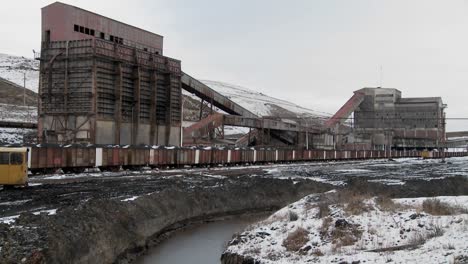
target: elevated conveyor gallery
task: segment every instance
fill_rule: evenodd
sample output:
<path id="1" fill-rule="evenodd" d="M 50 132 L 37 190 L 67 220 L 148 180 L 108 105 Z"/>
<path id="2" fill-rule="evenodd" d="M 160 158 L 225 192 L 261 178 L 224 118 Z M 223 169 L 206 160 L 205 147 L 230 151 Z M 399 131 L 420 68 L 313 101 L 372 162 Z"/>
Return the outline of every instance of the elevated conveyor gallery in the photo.
<path id="1" fill-rule="evenodd" d="M 213 114 L 193 125 L 184 129 L 184 142 L 196 142 L 196 138 L 209 138 L 213 130 L 224 125 L 242 127 L 247 127 L 255 129 L 272 131 L 271 135 L 281 141 L 289 145 L 295 144 L 296 138 L 298 133 L 302 133 L 306 131 L 318 133 L 320 129 L 314 129 L 306 128 L 298 124 L 293 124 L 270 118 L 259 117 L 243 107 L 196 79 L 185 73 L 183 73 L 181 78 L 182 88 L 227 113 L 229 115 Z M 293 133 L 296 136 L 292 137 Z"/>
<path id="2" fill-rule="evenodd" d="M 351 113 L 355 111 L 358 106 L 364 101 L 364 96 L 366 95 L 362 92 L 356 91 L 354 94 L 330 119 L 326 121 L 325 126 L 327 128 L 332 128 L 339 124 L 341 124 L 349 117 Z"/>
<path id="3" fill-rule="evenodd" d="M 205 101 L 211 103 L 218 108 L 229 114 L 236 115 L 253 118 L 257 117 L 256 115 L 224 96 L 218 92 L 212 89 L 198 80 L 185 73 L 182 73 L 181 81 L 182 83 L 182 88 L 187 91 L 194 94 Z"/>

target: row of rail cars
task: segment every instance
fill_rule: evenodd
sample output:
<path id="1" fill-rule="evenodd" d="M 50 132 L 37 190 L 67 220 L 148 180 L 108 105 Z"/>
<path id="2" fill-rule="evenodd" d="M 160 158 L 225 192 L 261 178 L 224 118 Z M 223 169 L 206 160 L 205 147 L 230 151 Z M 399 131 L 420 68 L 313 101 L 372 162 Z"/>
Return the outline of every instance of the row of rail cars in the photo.
<path id="1" fill-rule="evenodd" d="M 468 152 L 447 152 L 399 151 L 355 150 L 351 151 L 337 150 L 303 150 L 281 149 L 232 149 L 198 148 L 152 147 L 143 148 L 129 147 L 99 147 L 55 146 L 39 147 L 28 147 L 28 167 L 32 173 L 45 173 L 54 171 L 60 168 L 65 172 L 80 172 L 88 168 L 99 168 L 104 171 L 110 170 L 127 169 L 136 169 L 144 166 L 165 168 L 172 167 L 195 166 L 210 166 L 244 164 L 278 163 L 285 162 L 310 161 L 345 160 L 390 158 L 411 157 L 420 157 L 433 158 L 466 156 Z"/>

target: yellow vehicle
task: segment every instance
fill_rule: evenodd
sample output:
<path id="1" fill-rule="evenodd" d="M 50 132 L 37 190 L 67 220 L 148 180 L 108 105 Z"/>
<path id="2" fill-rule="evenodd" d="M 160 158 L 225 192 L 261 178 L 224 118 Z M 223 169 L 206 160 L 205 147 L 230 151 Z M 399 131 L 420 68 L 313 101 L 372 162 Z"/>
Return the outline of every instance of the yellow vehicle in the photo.
<path id="1" fill-rule="evenodd" d="M 27 186 L 28 184 L 28 179 L 27 152 L 28 152 L 27 148 L 6 148 L 0 147 L 0 185 L 4 185 L 4 189 L 7 186 L 16 186 L 14 185 Z"/>
<path id="2" fill-rule="evenodd" d="M 423 159 L 427 159 L 432 158 L 432 153 L 430 151 L 426 150 L 425 150 L 421 152 L 421 156 Z"/>

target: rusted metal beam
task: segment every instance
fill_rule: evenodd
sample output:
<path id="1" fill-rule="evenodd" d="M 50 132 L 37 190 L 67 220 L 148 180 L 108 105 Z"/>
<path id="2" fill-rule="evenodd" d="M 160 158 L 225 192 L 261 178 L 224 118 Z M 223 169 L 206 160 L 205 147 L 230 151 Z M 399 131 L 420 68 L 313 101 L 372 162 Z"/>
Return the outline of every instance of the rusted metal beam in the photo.
<path id="1" fill-rule="evenodd" d="M 224 125 L 244 127 L 257 128 L 261 130 L 266 129 L 276 130 L 289 131 L 300 132 L 305 131 L 305 128 L 297 124 L 292 124 L 277 120 L 261 118 L 250 118 L 238 116 L 230 115 L 225 115 L 224 120 Z M 310 128 L 308 132 L 315 133 L 319 133 L 322 131 L 318 128 L 314 129 Z"/>
<path id="2" fill-rule="evenodd" d="M 64 112 L 67 112 L 68 106 L 68 75 L 69 71 L 68 67 L 69 59 L 69 41 L 66 42 L 65 61 L 65 66 L 64 85 L 63 95 L 64 99 Z M 65 122 L 67 122 L 66 120 Z"/>
<path id="3" fill-rule="evenodd" d="M 152 71 L 151 73 L 150 80 L 151 97 L 150 112 L 150 144 L 157 144 L 157 135 L 155 138 L 155 134 L 157 130 L 156 115 L 156 108 L 157 100 L 156 96 L 157 92 L 156 93 L 157 87 L 157 75 L 156 71 Z M 156 142 L 155 140 L 156 137 Z"/>
<path id="4" fill-rule="evenodd" d="M 116 79 L 115 90 L 115 125 L 115 144 L 120 144 L 120 138 L 122 122 L 122 93 L 123 85 L 122 66 L 120 62 L 119 62 L 117 63 L 116 64 L 116 73 L 115 71 L 116 76 L 115 81 Z"/>
<path id="5" fill-rule="evenodd" d="M 38 124 L 36 123 L 15 122 L 13 121 L 0 121 L 0 127 L 7 128 L 24 128 L 33 129 L 38 128 Z"/>
<path id="6" fill-rule="evenodd" d="M 135 145 L 137 141 L 139 127 L 140 121 L 141 101 L 140 98 L 141 93 L 140 72 L 140 67 L 137 66 L 134 70 L 134 101 L 133 112 L 132 121 L 133 119 L 132 128 L 132 144 Z"/>
<path id="7" fill-rule="evenodd" d="M 199 122 L 196 123 L 191 126 L 184 129 L 184 137 L 187 138 L 209 138 L 211 139 L 213 135 L 213 131 L 217 128 L 221 126 L 223 126 L 223 115 L 218 113 L 213 113 L 215 114 L 210 115 Z"/>
<path id="8" fill-rule="evenodd" d="M 200 107 L 199 116 L 199 120 L 202 120 L 203 114 L 204 101 L 205 100 L 201 99 Z"/>
<path id="9" fill-rule="evenodd" d="M 93 61 L 92 70 L 92 74 L 91 101 L 91 112 L 93 113 L 88 114 L 88 116 L 90 124 L 89 128 L 90 128 L 88 137 L 90 138 L 90 142 L 96 142 L 96 138 L 97 116 L 97 103 L 98 99 L 97 86 L 97 69 L 96 60 L 94 57 Z"/>
<path id="10" fill-rule="evenodd" d="M 171 106 L 172 92 L 172 86 L 171 75 L 167 73 L 166 78 L 166 83 L 169 85 L 166 85 L 166 101 L 167 105 L 166 110 L 166 119 L 165 126 L 166 124 L 165 139 L 165 145 L 169 145 L 170 139 L 171 130 L 172 122 L 172 110 Z"/>
<path id="11" fill-rule="evenodd" d="M 346 119 L 364 100 L 365 94 L 362 92 L 356 91 L 352 97 L 328 120 L 326 121 L 325 126 L 325 127 L 329 128 L 333 128 L 335 125 L 343 123 Z"/>
<path id="12" fill-rule="evenodd" d="M 208 102 L 212 102 L 214 106 L 230 114 L 234 115 L 238 115 L 246 117 L 257 117 L 256 115 L 214 90 L 209 87 L 196 79 L 185 73 L 182 73 L 181 81 L 182 83 L 182 88 L 187 91 L 194 94 L 200 98 Z"/>
<path id="13" fill-rule="evenodd" d="M 446 136 L 447 138 L 462 137 L 468 137 L 468 131 L 457 131 L 455 132 L 446 132 Z"/>

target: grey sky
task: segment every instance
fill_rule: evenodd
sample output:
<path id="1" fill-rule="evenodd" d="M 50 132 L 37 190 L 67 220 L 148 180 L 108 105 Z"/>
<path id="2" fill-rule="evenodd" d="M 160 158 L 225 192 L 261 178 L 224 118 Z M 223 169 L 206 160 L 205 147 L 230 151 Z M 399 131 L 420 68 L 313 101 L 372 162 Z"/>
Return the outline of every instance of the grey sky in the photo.
<path id="1" fill-rule="evenodd" d="M 286 1 L 264 0 L 238 0 L 234 1 L 208 0 L 187 1 L 177 0 L 119 1 L 63 0 L 68 3 L 105 15 L 165 36 L 165 55 L 182 60 L 183 70 L 198 78 L 228 82 L 255 89 L 272 96 L 285 99 L 316 110 L 334 113 L 352 95 L 352 91 L 368 86 L 380 86 L 380 65 L 383 69 L 383 86 L 401 89 L 404 97 L 429 96 L 441 96 L 448 105 L 448 117 L 468 117 L 466 109 L 468 95 L 468 0 L 306 0 Z M 39 51 L 40 27 L 40 8 L 52 2 L 40 0 L 29 1 L 17 0 L 2 4 L 0 15 L 2 41 L 0 45 L 0 53 L 5 53 L 31 57 L 33 48 Z M 468 130 L 468 121 L 448 121 L 448 130 Z"/>

